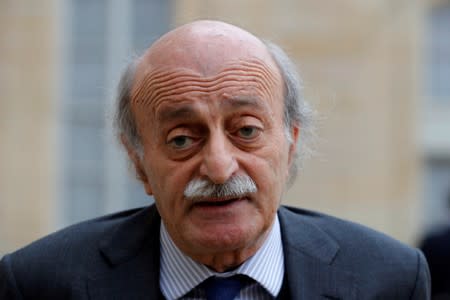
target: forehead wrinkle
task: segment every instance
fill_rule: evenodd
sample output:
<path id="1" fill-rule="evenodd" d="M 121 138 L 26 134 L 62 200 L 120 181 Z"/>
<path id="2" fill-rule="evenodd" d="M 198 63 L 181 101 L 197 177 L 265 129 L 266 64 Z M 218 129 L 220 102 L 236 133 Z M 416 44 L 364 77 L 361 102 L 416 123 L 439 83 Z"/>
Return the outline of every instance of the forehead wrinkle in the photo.
<path id="1" fill-rule="evenodd" d="M 185 69 L 179 68 L 178 72 L 163 70 L 153 70 L 144 74 L 133 86 L 131 94 L 131 100 L 136 103 L 140 102 L 145 101 L 145 97 L 143 98 L 139 97 L 143 92 L 144 88 L 148 90 L 143 93 L 148 95 L 148 92 L 152 90 L 147 87 L 151 87 L 155 84 L 152 82 L 158 83 L 170 81 L 171 79 L 178 78 L 183 78 L 183 77 L 187 78 L 191 77 L 194 78 L 192 72 L 189 72 Z"/>
<path id="2" fill-rule="evenodd" d="M 157 68 L 145 73 L 133 87 L 131 101 L 137 104 L 144 105 L 138 110 L 140 111 L 149 106 L 154 115 L 156 108 L 161 102 L 168 101 L 172 101 L 176 98 L 180 99 L 184 94 L 193 93 L 206 94 L 219 92 L 223 89 L 234 88 L 238 90 L 251 90 L 262 99 L 269 97 L 275 98 L 275 91 L 280 78 L 278 68 L 276 73 L 261 60 L 240 60 L 233 61 L 222 68 L 220 73 L 206 77 L 188 68 L 179 67 L 171 69 Z M 137 107 L 135 107 L 135 113 L 137 113 Z M 146 69 L 150 70 L 151 66 Z M 239 77 L 234 80 L 235 76 Z"/>
<path id="3" fill-rule="evenodd" d="M 152 93 L 151 97 L 156 103 L 159 99 L 191 93 L 198 93 L 207 94 L 216 93 L 222 90 L 227 89 L 236 89 L 243 90 L 244 88 L 250 90 L 257 90 L 270 91 L 270 89 L 261 82 L 253 79 L 247 80 L 244 79 L 238 80 L 233 79 L 233 80 L 226 79 L 207 86 L 199 84 L 194 81 L 179 83 L 175 85 L 166 87 L 162 87 L 153 93 Z M 238 86 L 243 84 L 244 82 L 246 87 Z"/>
<path id="4" fill-rule="evenodd" d="M 242 84 L 243 79 L 237 80 L 232 76 L 240 76 L 249 82 L 254 83 L 256 88 L 259 84 L 263 90 L 271 91 L 271 87 L 277 86 L 273 75 L 264 71 L 262 68 L 242 69 L 236 69 L 228 66 L 222 73 L 210 78 L 199 78 L 190 74 L 174 72 L 153 72 L 142 79 L 139 85 L 134 91 L 132 99 L 136 103 L 149 101 L 153 100 L 174 94 L 182 93 L 196 90 L 200 92 L 213 92 L 228 86 L 226 85 Z M 144 91 L 144 87 L 152 87 Z M 156 82 L 153 80 L 157 78 Z"/>
<path id="5" fill-rule="evenodd" d="M 168 86 L 173 87 L 174 84 L 182 84 L 187 81 L 197 84 L 203 87 L 208 87 L 218 83 L 218 82 L 227 80 L 229 76 L 238 75 L 236 76 L 254 77 L 261 81 L 262 84 L 268 87 L 265 81 L 267 81 L 275 85 L 276 81 L 273 75 L 269 73 L 265 70 L 254 65 L 244 65 L 244 69 L 242 68 L 242 64 L 228 67 L 224 69 L 219 73 L 213 76 L 203 77 L 196 75 L 192 75 L 196 73 L 187 74 L 180 72 L 177 70 L 170 72 L 166 71 L 150 73 L 139 85 L 153 86 L 154 91 L 161 87 L 163 88 Z"/>
<path id="6" fill-rule="evenodd" d="M 189 86 L 185 88 L 188 90 L 183 90 L 183 93 L 179 91 L 172 91 L 170 94 L 153 99 L 152 104 L 152 110 L 155 114 L 159 106 L 165 103 L 173 103 L 176 105 L 177 102 L 185 100 L 192 101 L 198 101 L 200 95 L 207 96 L 211 93 L 221 94 L 221 90 L 229 87 L 236 88 L 236 84 L 231 84 L 230 86 L 226 86 L 218 88 L 213 90 L 203 91 L 196 90 Z M 256 97 L 263 99 L 268 96 L 262 90 L 256 89 L 251 96 Z M 195 95 L 186 95 L 190 93 L 195 93 Z"/>
<path id="7" fill-rule="evenodd" d="M 257 70 L 262 74 L 263 74 L 263 77 L 275 85 L 278 84 L 277 75 L 275 74 L 264 64 L 261 66 L 259 61 L 255 61 L 249 60 L 251 61 L 244 61 L 239 63 L 233 64 L 232 64 L 228 67 L 224 68 L 223 72 L 224 71 L 241 69 L 241 66 L 244 66 L 250 69 Z"/>
<path id="8" fill-rule="evenodd" d="M 133 94 L 132 101 L 137 104 L 143 105 L 145 107 L 152 103 L 156 105 L 163 100 L 179 98 L 184 95 L 191 93 L 195 93 L 207 95 L 210 93 L 216 93 L 223 89 L 232 88 L 243 89 L 237 85 L 242 84 L 242 80 L 228 80 L 223 80 L 214 86 L 210 84 L 206 86 L 199 85 L 196 81 L 191 80 L 187 82 L 186 81 L 173 85 L 169 83 L 158 89 L 145 89 L 141 87 Z M 259 92 L 258 86 L 263 84 L 258 80 L 251 79 L 246 81 L 246 88 L 253 87 L 256 92 Z"/>
<path id="9" fill-rule="evenodd" d="M 142 79 L 134 86 L 139 88 L 134 90 L 132 95 L 136 96 L 143 87 L 147 86 L 151 83 L 152 85 L 157 87 L 161 84 L 163 85 L 171 84 L 173 80 L 178 81 L 184 79 L 192 79 L 199 83 L 203 82 L 207 83 L 214 84 L 214 81 L 223 76 L 224 73 L 230 73 L 232 76 L 231 71 L 240 72 L 235 75 L 245 75 L 253 70 L 256 73 L 260 73 L 266 80 L 275 85 L 278 83 L 276 79 L 277 76 L 273 73 L 270 67 L 262 60 L 254 58 L 255 59 L 232 61 L 223 68 L 215 76 L 201 76 L 199 73 L 187 68 L 178 67 L 170 71 L 158 68 L 144 74 Z M 240 70 L 243 68 L 248 70 Z M 137 97 L 132 97 L 138 100 Z"/>
<path id="10" fill-rule="evenodd" d="M 198 72 L 193 72 L 192 70 L 184 68 L 176 68 L 175 71 L 169 72 L 170 71 L 153 72 L 157 74 L 151 74 L 154 79 L 154 83 L 156 84 L 170 80 L 174 79 L 177 77 L 190 77 L 195 78 L 199 81 L 206 82 L 213 82 L 225 74 L 233 75 L 232 72 L 233 71 L 238 75 L 247 75 L 245 74 L 253 72 L 262 74 L 264 78 L 274 84 L 278 83 L 276 79 L 276 75 L 263 61 L 255 59 L 251 60 L 244 60 L 232 61 L 231 63 L 227 64 L 220 70 L 216 74 L 207 76 Z M 181 75 L 177 74 L 181 72 Z M 249 76 L 252 74 L 248 74 Z"/>

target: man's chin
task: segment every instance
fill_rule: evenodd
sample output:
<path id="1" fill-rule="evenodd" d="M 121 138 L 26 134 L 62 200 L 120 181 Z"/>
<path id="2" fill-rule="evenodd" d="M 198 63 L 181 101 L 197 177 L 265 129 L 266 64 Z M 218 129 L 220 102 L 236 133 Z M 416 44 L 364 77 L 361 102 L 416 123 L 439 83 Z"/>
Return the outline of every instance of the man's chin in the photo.
<path id="1" fill-rule="evenodd" d="M 218 272 L 223 272 L 234 268 L 240 265 L 247 259 L 256 253 L 263 241 L 263 233 L 252 231 L 256 228 L 240 227 L 235 224 L 232 226 L 218 226 L 214 228 L 209 228 L 197 233 L 199 235 L 193 235 L 189 237 L 189 247 L 185 250 L 190 252 L 186 253 L 198 262 L 205 265 Z"/>
<path id="2" fill-rule="evenodd" d="M 196 232 L 190 239 L 195 242 L 195 247 L 198 249 L 203 249 L 205 254 L 209 253 L 211 254 L 225 252 L 238 252 L 252 246 L 258 240 L 260 235 L 262 235 L 255 227 L 245 223 L 234 222 L 228 224 L 224 223 L 212 224 L 206 227 L 197 228 Z"/>

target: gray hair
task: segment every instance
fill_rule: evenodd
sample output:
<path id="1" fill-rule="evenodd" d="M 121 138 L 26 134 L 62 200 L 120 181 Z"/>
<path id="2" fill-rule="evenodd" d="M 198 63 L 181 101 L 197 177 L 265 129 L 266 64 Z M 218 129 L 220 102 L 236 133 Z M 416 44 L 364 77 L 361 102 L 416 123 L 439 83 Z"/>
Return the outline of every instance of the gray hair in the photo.
<path id="1" fill-rule="evenodd" d="M 291 185 L 295 179 L 299 168 L 299 164 L 312 155 L 313 151 L 315 136 L 315 126 L 316 113 L 304 98 L 302 91 L 303 86 L 295 65 L 283 49 L 274 43 L 266 40 L 262 40 L 279 69 L 284 83 L 284 120 L 287 139 L 291 143 L 293 142 L 290 131 L 294 126 L 300 126 L 300 136 L 299 143 L 289 175 L 288 185 Z"/>
<path id="2" fill-rule="evenodd" d="M 268 41 L 262 41 L 265 45 L 279 69 L 284 83 L 284 121 L 286 137 L 290 144 L 293 142 L 290 130 L 296 126 L 300 126 L 300 143 L 295 154 L 294 162 L 289 173 L 289 185 L 293 182 L 297 174 L 299 167 L 298 163 L 301 162 L 312 154 L 313 145 L 315 134 L 314 122 L 315 116 L 315 112 L 311 107 L 304 99 L 302 92 L 302 84 L 295 65 L 284 51 L 280 47 L 273 43 Z M 116 111 L 114 119 L 114 127 L 119 138 L 125 138 L 127 143 L 134 148 L 138 155 L 142 156 L 143 152 L 141 140 L 137 127 L 136 121 L 131 108 L 131 91 L 135 74 L 136 68 L 139 62 L 139 58 L 131 61 L 122 74 L 118 87 L 116 103 Z"/>
<path id="3" fill-rule="evenodd" d="M 127 66 L 121 76 L 117 89 L 116 110 L 113 122 L 114 122 L 114 127 L 119 138 L 125 138 L 127 143 L 135 149 L 140 154 L 142 154 L 142 147 L 141 138 L 138 131 L 136 121 L 131 108 L 131 91 L 136 70 L 140 58 L 134 58 Z"/>

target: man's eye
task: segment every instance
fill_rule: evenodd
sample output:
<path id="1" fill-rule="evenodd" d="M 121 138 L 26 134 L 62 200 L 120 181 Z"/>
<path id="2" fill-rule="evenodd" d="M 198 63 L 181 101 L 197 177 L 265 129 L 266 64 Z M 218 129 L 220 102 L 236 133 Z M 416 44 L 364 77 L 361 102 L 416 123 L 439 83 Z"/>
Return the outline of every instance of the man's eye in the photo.
<path id="1" fill-rule="evenodd" d="M 170 144 L 176 148 L 180 149 L 183 148 L 189 147 L 193 143 L 193 139 L 187 136 L 176 136 L 169 141 L 168 144 Z"/>
<path id="2" fill-rule="evenodd" d="M 238 132 L 239 137 L 246 139 L 250 139 L 256 137 L 259 132 L 259 129 L 255 127 L 250 126 L 246 126 L 239 129 Z"/>

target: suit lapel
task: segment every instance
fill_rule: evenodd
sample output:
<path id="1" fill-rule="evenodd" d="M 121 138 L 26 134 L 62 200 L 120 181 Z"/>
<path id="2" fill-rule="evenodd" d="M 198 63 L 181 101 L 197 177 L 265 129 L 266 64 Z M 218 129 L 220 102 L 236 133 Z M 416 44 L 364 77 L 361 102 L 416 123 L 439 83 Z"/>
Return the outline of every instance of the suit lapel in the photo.
<path id="1" fill-rule="evenodd" d="M 152 206 L 143 210 L 122 224 L 119 225 L 113 233 L 100 242 L 99 250 L 101 254 L 106 261 L 107 267 L 97 274 L 93 274 L 87 283 L 89 294 L 91 299 L 162 299 L 159 287 L 159 255 L 160 257 L 159 238 L 160 218 L 154 206 Z"/>
<path id="2" fill-rule="evenodd" d="M 117 227 L 115 231 L 100 242 L 99 253 L 105 261 L 105 269 L 91 275 L 87 282 L 88 291 L 91 299 L 163 299 L 159 287 L 159 267 L 160 251 L 159 240 L 160 218 L 154 205 L 143 210 Z M 304 212 L 300 210 L 294 212 L 290 209 L 282 207 L 278 210 L 282 234 L 287 282 L 291 299 L 357 299 L 354 275 L 333 265 L 334 258 L 338 255 L 339 247 L 335 240 L 310 221 L 308 216 L 300 216 Z"/>
<path id="3" fill-rule="evenodd" d="M 310 217 L 306 216 L 302 217 L 303 211 L 298 210 L 294 212 L 287 208 L 281 207 L 279 210 L 279 214 L 284 250 L 286 272 L 290 295 L 292 299 L 357 299 L 355 281 L 354 275 L 341 269 L 333 264 L 334 259 L 338 254 L 339 250 L 339 246 L 336 241 L 318 227 L 308 220 Z"/>

